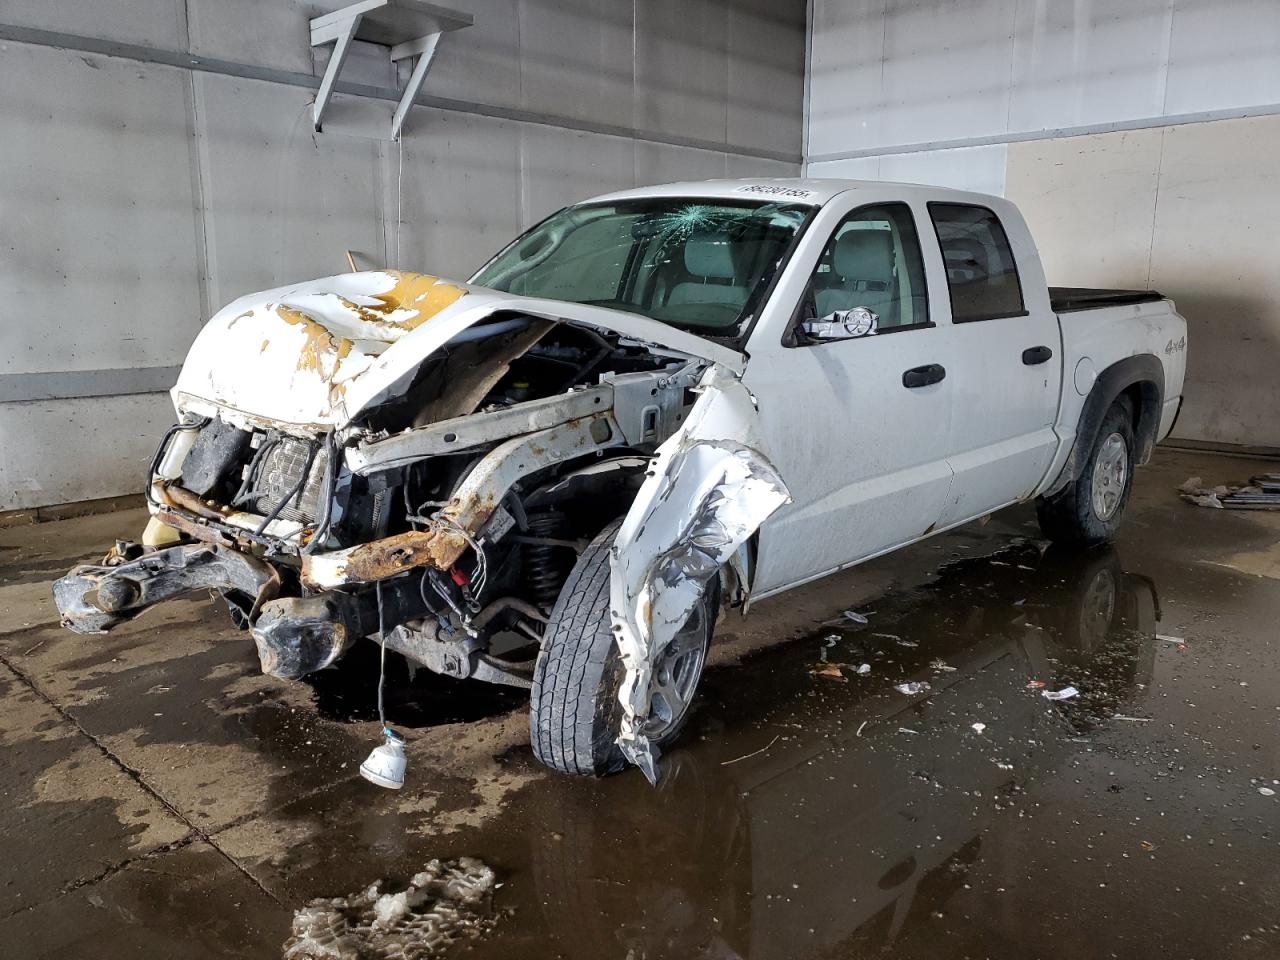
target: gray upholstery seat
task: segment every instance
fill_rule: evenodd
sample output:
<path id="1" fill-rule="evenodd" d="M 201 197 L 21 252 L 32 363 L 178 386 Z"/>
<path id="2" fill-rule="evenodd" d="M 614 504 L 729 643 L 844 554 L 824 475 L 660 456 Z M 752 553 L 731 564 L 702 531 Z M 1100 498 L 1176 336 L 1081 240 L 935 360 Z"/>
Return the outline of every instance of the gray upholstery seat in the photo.
<path id="1" fill-rule="evenodd" d="M 732 242 L 726 233 L 713 231 L 700 231 L 692 234 L 684 245 L 684 264 L 688 273 L 703 279 L 696 281 L 685 281 L 674 285 L 667 299 L 667 305 L 688 304 L 724 304 L 740 307 L 745 304 L 747 292 L 745 286 L 734 282 L 736 274 L 732 253 Z"/>
<path id="2" fill-rule="evenodd" d="M 886 230 L 847 230 L 837 238 L 832 260 L 833 285 L 815 291 L 817 314 L 821 318 L 836 311 L 861 306 L 874 311 L 887 325 L 895 322 L 896 299 L 894 262 L 895 256 L 892 234 Z"/>

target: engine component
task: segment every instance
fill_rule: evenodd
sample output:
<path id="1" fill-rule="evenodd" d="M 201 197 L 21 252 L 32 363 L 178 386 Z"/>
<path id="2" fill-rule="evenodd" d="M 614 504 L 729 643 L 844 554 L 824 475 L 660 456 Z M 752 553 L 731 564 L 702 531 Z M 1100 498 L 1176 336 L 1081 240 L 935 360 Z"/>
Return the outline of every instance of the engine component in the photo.
<path id="1" fill-rule="evenodd" d="M 249 448 L 252 434 L 236 427 L 218 418 L 214 418 L 199 430 L 181 466 L 182 487 L 204 498 L 208 497 L 227 476 L 233 466 L 242 462 Z"/>
<path id="2" fill-rule="evenodd" d="M 257 461 L 249 481 L 249 490 L 243 497 L 257 513 L 267 516 L 273 515 L 307 525 L 317 517 L 321 490 L 327 470 L 327 453 L 320 443 L 287 436 L 281 436 L 263 441 L 270 446 Z"/>

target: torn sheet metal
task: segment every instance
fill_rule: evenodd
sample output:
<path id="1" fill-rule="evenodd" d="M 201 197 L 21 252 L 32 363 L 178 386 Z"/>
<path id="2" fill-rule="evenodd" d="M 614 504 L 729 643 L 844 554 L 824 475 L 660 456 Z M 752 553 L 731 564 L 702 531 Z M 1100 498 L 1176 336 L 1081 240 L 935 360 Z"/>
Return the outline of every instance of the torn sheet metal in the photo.
<path id="1" fill-rule="evenodd" d="M 753 397 L 737 378 L 719 367 L 710 367 L 696 389 L 701 393 L 684 427 L 658 448 L 650 471 L 620 529 L 611 553 L 611 619 L 626 672 L 618 695 L 625 711 L 618 743 L 630 761 L 640 767 L 652 783 L 657 781 L 657 748 L 645 734 L 654 661 L 688 619 L 710 581 L 771 514 L 791 499 L 785 485 L 762 447 Z"/>

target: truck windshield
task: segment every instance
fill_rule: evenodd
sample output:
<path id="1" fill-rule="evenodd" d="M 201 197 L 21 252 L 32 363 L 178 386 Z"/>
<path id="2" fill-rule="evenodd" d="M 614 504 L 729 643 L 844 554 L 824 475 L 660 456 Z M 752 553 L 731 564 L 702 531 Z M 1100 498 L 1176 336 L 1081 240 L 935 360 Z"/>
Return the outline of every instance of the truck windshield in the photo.
<path id="1" fill-rule="evenodd" d="M 509 293 L 599 306 L 641 314 L 664 323 L 710 337 L 738 338 L 752 322 L 774 277 L 787 258 L 800 229 L 813 209 L 806 205 L 664 197 L 575 206 L 564 209 L 526 232 L 489 262 L 470 280 L 474 283 Z"/>

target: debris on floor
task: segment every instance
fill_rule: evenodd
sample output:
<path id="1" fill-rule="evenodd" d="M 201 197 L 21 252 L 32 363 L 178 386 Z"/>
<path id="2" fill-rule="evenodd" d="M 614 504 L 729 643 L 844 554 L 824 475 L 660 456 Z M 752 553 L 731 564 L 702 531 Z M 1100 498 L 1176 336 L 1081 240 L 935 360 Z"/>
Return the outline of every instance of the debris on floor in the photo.
<path id="1" fill-rule="evenodd" d="M 930 691 L 932 686 L 927 682 L 921 681 L 912 681 L 895 685 L 894 689 L 903 694 L 908 695 L 913 695 Z"/>
<path id="2" fill-rule="evenodd" d="M 411 880 L 407 889 L 397 893 L 380 892 L 380 882 L 347 897 L 315 899 L 294 914 L 291 934 L 283 949 L 283 960 L 417 960 L 437 955 L 449 944 L 463 937 L 474 939 L 488 932 L 496 922 L 489 902 L 496 885 L 493 870 L 475 858 L 463 857 L 447 861 L 433 860 Z"/>
<path id="3" fill-rule="evenodd" d="M 851 610 L 844 610 L 840 616 L 828 621 L 826 621 L 824 625 L 838 624 L 846 622 L 850 622 L 860 625 L 865 625 L 869 623 L 868 617 L 858 612 Z"/>
<path id="4" fill-rule="evenodd" d="M 1047 690 L 1042 690 L 1042 696 L 1050 700 L 1059 701 L 1076 697 L 1080 692 L 1073 686 L 1068 686 L 1056 691 Z"/>
<path id="5" fill-rule="evenodd" d="M 843 674 L 840 665 L 835 663 L 821 663 L 814 666 L 810 671 L 811 675 L 836 680 L 842 682 L 847 682 L 847 678 Z"/>
<path id="6" fill-rule="evenodd" d="M 1216 509 L 1280 509 L 1280 473 L 1269 473 L 1252 476 L 1248 484 L 1238 485 L 1217 485 L 1213 487 L 1206 487 L 1201 477 L 1189 477 L 1178 489 L 1182 499 L 1198 506 Z"/>

